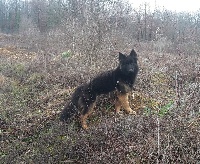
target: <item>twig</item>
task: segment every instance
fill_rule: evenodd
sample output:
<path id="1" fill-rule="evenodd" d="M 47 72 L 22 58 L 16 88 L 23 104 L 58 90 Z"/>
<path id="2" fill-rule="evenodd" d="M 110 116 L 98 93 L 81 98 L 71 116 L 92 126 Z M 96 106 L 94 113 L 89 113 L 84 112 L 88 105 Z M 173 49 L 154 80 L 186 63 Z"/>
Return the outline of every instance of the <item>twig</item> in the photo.
<path id="1" fill-rule="evenodd" d="M 175 82 L 176 82 L 175 86 L 176 92 L 176 105 L 179 106 L 180 104 L 180 90 L 178 80 L 178 73 L 176 70 L 175 78 Z"/>
<path id="2" fill-rule="evenodd" d="M 160 153 L 160 123 L 159 116 L 157 116 L 157 140 L 158 152 L 157 153 L 159 158 Z M 158 157 L 157 159 L 157 163 L 159 163 L 159 159 Z"/>

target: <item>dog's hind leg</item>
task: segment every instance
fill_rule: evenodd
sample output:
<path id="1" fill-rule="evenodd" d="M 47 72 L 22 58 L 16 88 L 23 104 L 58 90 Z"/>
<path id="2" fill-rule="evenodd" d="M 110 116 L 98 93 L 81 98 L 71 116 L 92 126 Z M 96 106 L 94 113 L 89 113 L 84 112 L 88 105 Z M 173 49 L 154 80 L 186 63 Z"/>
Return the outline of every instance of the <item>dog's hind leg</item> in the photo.
<path id="1" fill-rule="evenodd" d="M 93 102 L 89 105 L 86 105 L 84 108 L 82 113 L 80 117 L 80 122 L 83 129 L 87 130 L 88 128 L 87 123 L 87 119 L 89 116 L 89 114 L 90 116 L 93 111 L 95 104 L 95 102 Z"/>
<path id="2" fill-rule="evenodd" d="M 136 114 L 136 112 L 131 109 L 129 105 L 128 96 L 130 94 L 126 93 L 125 94 L 123 93 L 117 92 L 117 96 L 118 102 L 116 104 L 116 112 L 120 111 L 120 107 L 122 106 L 127 113 L 130 114 Z"/>

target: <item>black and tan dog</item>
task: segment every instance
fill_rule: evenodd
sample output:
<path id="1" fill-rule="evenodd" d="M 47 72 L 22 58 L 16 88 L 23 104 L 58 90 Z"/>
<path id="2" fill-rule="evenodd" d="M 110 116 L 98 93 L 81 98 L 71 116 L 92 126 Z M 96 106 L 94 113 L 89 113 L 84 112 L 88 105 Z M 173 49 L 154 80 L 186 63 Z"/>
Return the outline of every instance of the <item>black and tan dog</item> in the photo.
<path id="1" fill-rule="evenodd" d="M 95 101 L 97 96 L 101 94 L 106 94 L 108 93 L 116 90 L 117 96 L 116 95 L 117 98 L 115 104 L 116 112 L 119 113 L 122 106 L 127 113 L 132 114 L 136 114 L 136 112 L 131 109 L 129 105 L 128 96 L 132 89 L 138 72 L 137 55 L 136 53 L 133 49 L 130 54 L 130 55 L 127 56 L 121 53 L 119 53 L 119 65 L 116 69 L 105 72 L 97 76 L 92 80 L 88 83 L 80 86 L 76 89 L 72 96 L 71 100 L 67 106 L 65 107 L 61 113 L 60 120 L 62 121 L 66 121 L 68 120 L 79 113 L 80 113 L 80 120 L 82 127 L 82 128 L 87 129 L 88 127 L 86 121 L 88 117 L 92 112 L 95 105 Z"/>

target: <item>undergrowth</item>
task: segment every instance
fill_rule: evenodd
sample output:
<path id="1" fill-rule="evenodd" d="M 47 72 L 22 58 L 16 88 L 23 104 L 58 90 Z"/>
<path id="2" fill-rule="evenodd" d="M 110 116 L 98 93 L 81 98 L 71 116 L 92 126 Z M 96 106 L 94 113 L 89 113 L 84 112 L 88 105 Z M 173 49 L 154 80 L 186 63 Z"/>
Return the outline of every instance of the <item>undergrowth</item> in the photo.
<path id="1" fill-rule="evenodd" d="M 31 52 L 28 50 L 10 46 L 2 46 L 0 50 L 1 55 L 0 70 L 0 83 L 1 87 L 0 92 L 0 140 L 0 161 L 3 163 L 197 163 L 200 159 L 200 132 L 199 99 L 200 95 L 199 76 L 199 59 L 198 55 L 184 55 L 170 54 L 166 53 L 161 56 L 156 52 L 142 49 L 142 45 L 138 49 L 140 70 L 133 94 L 130 97 L 130 106 L 137 111 L 137 116 L 130 116 L 124 113 L 123 115 L 116 115 L 114 109 L 114 93 L 107 95 L 103 95 L 99 97 L 95 108 L 95 112 L 89 119 L 90 130 L 86 131 L 79 128 L 77 119 L 68 124 L 60 123 L 58 119 L 60 112 L 69 99 L 76 86 L 86 82 L 100 72 L 113 68 L 117 65 L 117 56 L 114 51 L 109 54 L 98 54 L 90 61 L 86 60 L 87 54 L 84 57 L 78 54 L 74 54 L 66 50 L 56 56 L 45 54 L 41 51 L 35 52 Z M 196 67 L 191 67 L 191 65 L 196 65 Z"/>

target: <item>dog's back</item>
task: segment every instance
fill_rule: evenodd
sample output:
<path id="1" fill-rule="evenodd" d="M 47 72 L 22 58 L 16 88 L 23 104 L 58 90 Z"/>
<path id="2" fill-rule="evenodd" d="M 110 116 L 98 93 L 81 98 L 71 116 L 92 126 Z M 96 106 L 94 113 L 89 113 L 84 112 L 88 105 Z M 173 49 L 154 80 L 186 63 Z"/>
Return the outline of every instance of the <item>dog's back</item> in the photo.
<path id="1" fill-rule="evenodd" d="M 91 88 L 91 92 L 92 92 L 97 95 L 104 94 L 106 94 L 115 90 L 116 84 L 115 86 L 116 82 L 115 75 L 115 70 L 112 70 L 102 73 L 96 77 L 89 83 L 89 87 Z"/>

